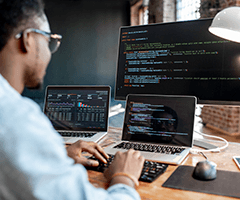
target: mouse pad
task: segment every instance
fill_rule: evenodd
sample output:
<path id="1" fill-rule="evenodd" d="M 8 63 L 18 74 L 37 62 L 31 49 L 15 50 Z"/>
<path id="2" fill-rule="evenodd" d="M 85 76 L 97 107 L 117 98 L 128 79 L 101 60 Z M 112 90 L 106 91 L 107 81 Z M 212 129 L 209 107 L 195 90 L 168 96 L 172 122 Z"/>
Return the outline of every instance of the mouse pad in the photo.
<path id="1" fill-rule="evenodd" d="M 184 166 L 179 166 L 162 186 L 172 188 L 186 190 L 199 192 L 219 195 L 240 198 L 240 188 L 239 190 L 240 182 L 240 173 L 238 172 L 225 171 L 221 170 L 217 170 L 217 178 L 213 180 L 209 181 L 205 181 L 197 180 L 192 177 L 192 172 L 193 174 L 194 167 L 190 166 L 186 166 L 182 165 Z"/>

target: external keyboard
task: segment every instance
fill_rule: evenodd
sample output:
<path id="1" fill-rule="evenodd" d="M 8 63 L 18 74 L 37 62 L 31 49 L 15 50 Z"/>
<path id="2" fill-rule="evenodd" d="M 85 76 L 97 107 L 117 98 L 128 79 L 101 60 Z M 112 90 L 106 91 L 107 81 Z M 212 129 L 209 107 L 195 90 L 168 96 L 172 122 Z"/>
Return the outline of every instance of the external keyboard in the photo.
<path id="1" fill-rule="evenodd" d="M 140 151 L 154 152 L 156 153 L 173 154 L 179 154 L 185 149 L 181 147 L 170 146 L 166 146 L 153 144 L 147 144 L 135 143 L 127 142 L 123 142 L 119 144 L 113 147 L 113 148 L 124 149 L 132 149 Z"/>
<path id="2" fill-rule="evenodd" d="M 58 133 L 60 134 L 60 135 L 64 137 L 91 137 L 95 135 L 97 133 L 93 132 L 69 132 L 71 131 L 63 132 L 62 131 Z"/>
<path id="3" fill-rule="evenodd" d="M 147 161 L 145 160 L 144 164 L 139 181 L 150 182 L 152 182 L 162 174 L 165 172 L 168 166 L 169 165 L 157 162 Z M 104 172 L 109 166 L 113 160 L 114 159 L 114 155 L 109 155 L 109 159 L 106 161 L 109 161 L 105 164 L 100 162 L 98 167 L 87 167 L 87 169 L 96 171 L 100 172 Z M 93 156 L 89 158 L 92 159 L 97 160 L 97 159 Z"/>

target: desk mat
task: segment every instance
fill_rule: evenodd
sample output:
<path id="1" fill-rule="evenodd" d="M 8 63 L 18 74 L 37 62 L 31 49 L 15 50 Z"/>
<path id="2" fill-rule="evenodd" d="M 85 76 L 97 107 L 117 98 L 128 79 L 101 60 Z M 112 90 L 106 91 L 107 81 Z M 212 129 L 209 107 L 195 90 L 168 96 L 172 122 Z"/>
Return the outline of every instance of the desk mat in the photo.
<path id="1" fill-rule="evenodd" d="M 172 188 L 186 190 L 199 192 L 219 195 L 240 198 L 240 172 L 233 172 L 227 171 L 217 170 L 217 177 L 215 180 L 207 181 L 203 181 L 197 180 L 192 177 L 192 172 L 193 174 L 194 167 L 190 166 L 186 166 L 182 165 L 184 166 L 179 166 L 162 186 Z"/>

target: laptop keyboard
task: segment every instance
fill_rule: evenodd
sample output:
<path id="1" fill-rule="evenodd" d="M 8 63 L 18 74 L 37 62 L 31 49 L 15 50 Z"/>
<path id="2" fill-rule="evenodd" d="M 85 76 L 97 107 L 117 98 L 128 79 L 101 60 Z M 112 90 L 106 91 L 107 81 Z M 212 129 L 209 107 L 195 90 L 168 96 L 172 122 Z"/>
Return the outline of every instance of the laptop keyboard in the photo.
<path id="1" fill-rule="evenodd" d="M 172 146 L 167 146 L 151 144 L 132 143 L 130 143 L 132 142 L 123 142 L 119 144 L 113 147 L 113 148 L 124 149 L 132 149 L 140 151 L 144 151 L 158 153 L 171 154 L 176 155 L 181 153 L 185 148 Z"/>
<path id="2" fill-rule="evenodd" d="M 68 132 L 59 132 L 60 135 L 64 137 L 91 137 L 95 135 L 97 133 L 93 132 L 80 132 L 82 133 L 78 132 L 72 132 L 66 131 Z"/>
<path id="3" fill-rule="evenodd" d="M 139 181 L 148 182 L 152 182 L 162 174 L 165 172 L 168 166 L 168 164 L 164 164 L 162 163 L 149 161 L 145 160 L 144 165 L 142 169 L 141 175 L 139 179 Z M 107 161 L 109 162 L 105 163 L 107 164 L 100 162 L 98 167 L 86 167 L 87 169 L 96 171 L 100 172 L 104 172 L 105 168 L 106 170 L 112 162 L 114 158 L 114 155 L 109 155 L 109 159 Z M 94 156 L 90 157 L 90 159 L 98 160 L 94 157 Z"/>

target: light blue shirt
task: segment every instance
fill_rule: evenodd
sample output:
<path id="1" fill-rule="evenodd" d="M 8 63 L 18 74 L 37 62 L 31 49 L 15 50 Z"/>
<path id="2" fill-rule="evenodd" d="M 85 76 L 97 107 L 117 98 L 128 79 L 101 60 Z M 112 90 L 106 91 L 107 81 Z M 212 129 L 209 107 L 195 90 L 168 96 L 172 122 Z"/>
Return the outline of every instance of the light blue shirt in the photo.
<path id="1" fill-rule="evenodd" d="M 27 98 L 23 97 L 14 89 L 13 89 L 0 73 L 0 199 L 18 200 L 21 199 L 26 200 L 31 199 L 71 200 L 100 200 L 104 199 L 125 200 L 136 200 L 140 198 L 135 189 L 123 184 L 117 184 L 110 187 L 106 190 L 100 188 L 96 188 L 89 183 L 87 173 L 84 167 L 79 164 L 74 164 L 73 159 L 69 158 L 63 144 L 63 140 L 53 128 L 50 122 L 40 109 L 40 107 L 33 101 Z"/>

